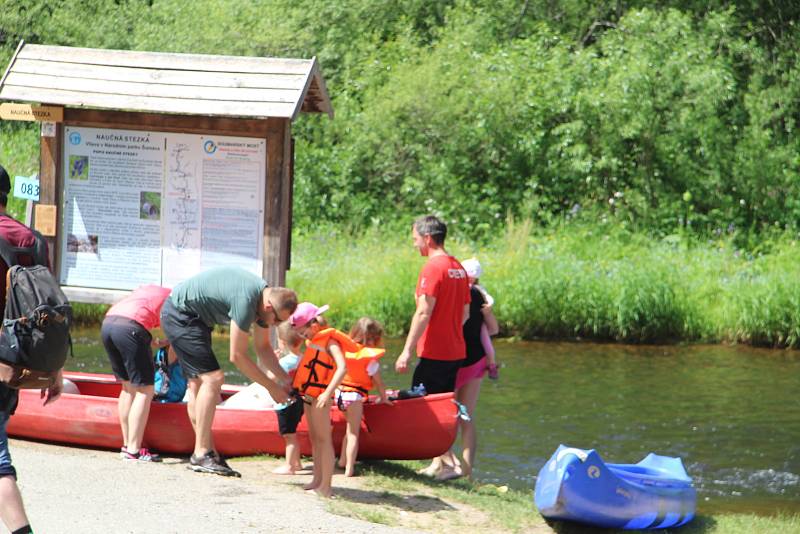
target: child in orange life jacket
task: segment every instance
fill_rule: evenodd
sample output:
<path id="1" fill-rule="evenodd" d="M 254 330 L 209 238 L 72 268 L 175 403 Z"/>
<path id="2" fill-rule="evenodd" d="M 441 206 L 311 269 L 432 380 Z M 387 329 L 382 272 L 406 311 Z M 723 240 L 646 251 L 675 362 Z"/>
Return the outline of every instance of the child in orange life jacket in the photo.
<path id="1" fill-rule="evenodd" d="M 345 476 L 354 476 L 354 467 L 357 456 L 359 434 L 364 402 L 368 398 L 368 394 L 374 383 L 380 395 L 379 401 L 390 405 L 393 403 L 388 399 L 384 383 L 381 378 L 379 360 L 385 353 L 385 349 L 379 348 L 382 344 L 383 329 L 379 322 L 369 317 L 361 317 L 350 330 L 350 338 L 357 343 L 358 351 L 345 353 L 347 372 L 336 392 L 336 399 L 339 409 L 345 412 L 347 421 L 346 433 L 342 442 L 339 463 L 339 467 L 345 470 Z"/>
<path id="2" fill-rule="evenodd" d="M 285 442 L 285 453 L 286 463 L 272 471 L 276 474 L 295 474 L 302 469 L 299 443 L 296 433 L 296 429 L 302 417 L 303 411 L 303 403 L 295 399 L 290 399 L 289 403 L 276 406 L 276 414 L 279 426 L 279 430 Z M 277 327 L 279 349 L 284 355 L 280 358 L 279 364 L 292 378 L 301 359 L 303 339 L 292 326 L 289 321 L 285 321 Z"/>
<path id="3" fill-rule="evenodd" d="M 322 314 L 328 309 L 327 305 L 318 307 L 307 301 L 299 304 L 289 320 L 291 324 L 299 334 L 307 340 L 305 352 L 294 377 L 293 386 L 302 394 L 305 405 L 305 413 L 309 427 L 314 465 L 312 481 L 303 488 L 312 491 L 323 497 L 331 497 L 331 484 L 335 462 L 330 415 L 331 402 L 334 392 L 342 380 L 346 372 L 345 353 L 357 350 L 355 343 L 345 334 L 333 328 L 328 328 Z"/>

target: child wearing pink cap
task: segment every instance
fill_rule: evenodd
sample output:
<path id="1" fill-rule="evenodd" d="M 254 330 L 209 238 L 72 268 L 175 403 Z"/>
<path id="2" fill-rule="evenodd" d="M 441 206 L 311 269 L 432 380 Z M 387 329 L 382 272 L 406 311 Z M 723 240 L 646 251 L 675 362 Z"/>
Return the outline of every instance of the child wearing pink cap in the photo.
<path id="1" fill-rule="evenodd" d="M 312 444 L 313 468 L 313 479 L 304 488 L 326 498 L 331 496 L 331 487 L 335 461 L 330 418 L 330 411 L 333 395 L 346 373 L 345 352 L 356 352 L 357 346 L 346 334 L 328 326 L 322 315 L 328 309 L 327 305 L 318 307 L 308 301 L 299 304 L 289 320 L 299 335 L 306 339 L 306 350 L 297 368 L 292 386 L 302 395 Z"/>

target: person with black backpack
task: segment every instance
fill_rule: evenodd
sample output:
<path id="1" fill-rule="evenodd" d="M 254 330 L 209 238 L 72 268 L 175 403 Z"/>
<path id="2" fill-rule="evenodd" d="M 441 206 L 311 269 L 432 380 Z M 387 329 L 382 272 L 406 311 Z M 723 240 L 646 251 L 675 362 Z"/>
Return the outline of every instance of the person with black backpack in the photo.
<path id="1" fill-rule="evenodd" d="M 0 239 L 3 243 L 3 253 L 0 262 L 0 309 L 5 318 L 6 297 L 9 263 L 30 266 L 38 264 L 49 267 L 46 243 L 41 235 L 6 214 L 6 207 L 11 187 L 10 178 L 5 169 L 0 165 Z M 16 471 L 12 464 L 8 448 L 7 423 L 16 408 L 19 390 L 0 380 L 0 518 L 12 534 L 24 534 L 32 532 L 24 507 L 16 479 Z M 47 387 L 42 388 L 45 405 L 53 402 L 60 396 L 63 386 L 60 369 L 47 379 Z M 0 336 L 6 335 L 5 330 Z"/>

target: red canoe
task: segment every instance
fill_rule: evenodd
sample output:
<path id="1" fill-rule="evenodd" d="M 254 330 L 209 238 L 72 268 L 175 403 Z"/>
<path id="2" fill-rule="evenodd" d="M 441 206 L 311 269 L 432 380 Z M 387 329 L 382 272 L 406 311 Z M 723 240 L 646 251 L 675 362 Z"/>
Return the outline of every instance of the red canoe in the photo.
<path id="1" fill-rule="evenodd" d="M 56 403 L 43 407 L 39 390 L 21 390 L 19 406 L 7 425 L 10 436 L 104 448 L 117 449 L 123 444 L 116 406 L 121 385 L 112 375 L 65 372 L 64 377 L 74 382 L 81 394 L 63 394 Z M 370 403 L 365 405 L 359 442 L 359 459 L 421 459 L 432 458 L 446 452 L 455 440 L 457 429 L 457 408 L 451 393 L 397 401 L 392 406 Z M 275 411 L 266 409 L 249 410 L 218 408 L 212 428 L 216 447 L 224 456 L 239 456 L 265 453 L 284 455 L 284 440 L 279 434 Z M 194 436 L 184 403 L 163 403 L 153 402 L 144 438 L 145 445 L 164 453 L 189 454 L 193 450 Z M 346 424 L 343 413 L 334 407 L 331 411 L 335 447 L 338 454 Z M 306 422 L 304 417 L 297 430 L 303 454 L 310 455 L 311 451 Z M 224 399 L 240 390 L 242 386 L 225 385 L 223 389 Z"/>

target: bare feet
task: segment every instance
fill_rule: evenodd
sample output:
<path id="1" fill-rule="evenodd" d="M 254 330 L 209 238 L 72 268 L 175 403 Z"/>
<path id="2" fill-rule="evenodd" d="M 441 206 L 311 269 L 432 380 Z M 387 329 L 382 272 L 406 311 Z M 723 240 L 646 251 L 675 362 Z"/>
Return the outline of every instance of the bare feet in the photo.
<path id="1" fill-rule="evenodd" d="M 349 469 L 345 469 L 344 474 L 347 477 L 354 477 L 355 475 L 355 469 L 353 468 Z"/>
<path id="2" fill-rule="evenodd" d="M 297 470 L 295 468 L 288 466 L 284 465 L 277 468 L 272 471 L 273 474 L 284 475 L 292 475 L 296 474 Z"/>
<path id="3" fill-rule="evenodd" d="M 319 488 L 316 488 L 308 491 L 315 493 L 318 497 L 323 498 L 329 499 L 330 498 L 334 498 L 331 489 L 324 490 Z"/>
<path id="4" fill-rule="evenodd" d="M 454 479 L 459 478 L 463 475 L 462 471 L 460 467 L 451 468 L 445 467 L 437 474 L 435 478 L 440 481 L 445 481 Z"/>
<path id="5" fill-rule="evenodd" d="M 303 489 L 307 491 L 315 491 L 318 487 L 320 484 L 319 482 L 312 480 L 310 483 L 303 486 Z"/>
<path id="6" fill-rule="evenodd" d="M 417 473 L 428 477 L 435 477 L 439 471 L 438 466 L 432 464 L 427 467 L 419 470 L 418 469 Z"/>

